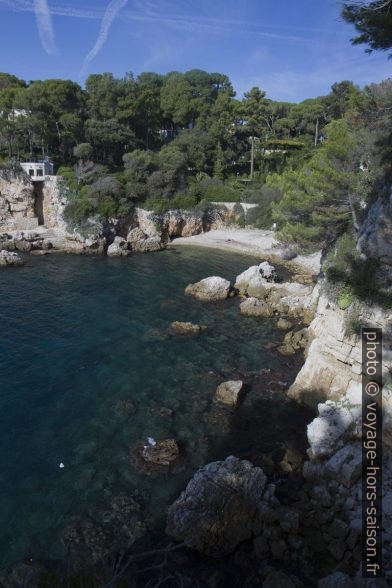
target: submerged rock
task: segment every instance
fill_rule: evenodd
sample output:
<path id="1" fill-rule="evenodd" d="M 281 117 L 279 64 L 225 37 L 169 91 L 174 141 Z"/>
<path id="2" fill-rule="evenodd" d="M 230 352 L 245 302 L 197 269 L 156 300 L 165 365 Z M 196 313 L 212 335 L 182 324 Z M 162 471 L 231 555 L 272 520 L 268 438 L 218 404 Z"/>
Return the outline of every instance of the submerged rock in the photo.
<path id="1" fill-rule="evenodd" d="M 227 381 L 220 384 L 217 388 L 215 396 L 215 400 L 220 403 L 231 406 L 237 406 L 240 402 L 243 389 L 243 383 L 240 379 L 236 381 Z"/>
<path id="2" fill-rule="evenodd" d="M 169 509 L 168 514 L 166 532 L 173 538 L 202 553 L 216 557 L 232 553 L 238 544 L 259 533 L 262 526 L 263 516 L 266 510 L 266 503 L 263 499 L 266 477 L 262 469 L 254 466 L 248 461 L 229 456 L 226 460 L 210 463 L 196 473 L 180 496 Z"/>
<path id="3" fill-rule="evenodd" d="M 176 463 L 179 458 L 179 448 L 176 441 L 173 439 L 166 439 L 155 443 L 155 445 L 150 445 L 144 446 L 141 452 L 142 458 L 147 462 L 161 466 L 170 466 Z"/>
<path id="4" fill-rule="evenodd" d="M 24 261 L 23 260 L 19 254 L 13 252 L 2 250 L 0 252 L 0 267 L 13 266 L 20 266 L 24 265 Z"/>
<path id="5" fill-rule="evenodd" d="M 207 330 L 207 326 L 194 324 L 190 322 L 186 322 L 174 321 L 170 326 L 169 330 L 171 334 L 178 335 L 198 335 L 202 333 Z"/>
<path id="6" fill-rule="evenodd" d="M 292 328 L 293 324 L 289 321 L 287 319 L 281 318 L 280 318 L 277 323 L 277 328 L 283 330 L 287 330 L 291 328 Z"/>
<path id="7" fill-rule="evenodd" d="M 218 276 L 213 276 L 204 279 L 196 283 L 190 284 L 186 287 L 185 292 L 187 295 L 191 295 L 200 300 L 209 301 L 215 301 L 227 299 L 229 296 L 231 287 L 229 281 Z"/>
<path id="8" fill-rule="evenodd" d="M 300 349 L 305 349 L 308 343 L 309 339 L 309 333 L 307 328 L 304 328 L 295 332 L 291 331 L 286 334 L 284 338 L 283 344 L 278 349 L 279 352 L 284 355 L 289 355 L 293 354 Z"/>

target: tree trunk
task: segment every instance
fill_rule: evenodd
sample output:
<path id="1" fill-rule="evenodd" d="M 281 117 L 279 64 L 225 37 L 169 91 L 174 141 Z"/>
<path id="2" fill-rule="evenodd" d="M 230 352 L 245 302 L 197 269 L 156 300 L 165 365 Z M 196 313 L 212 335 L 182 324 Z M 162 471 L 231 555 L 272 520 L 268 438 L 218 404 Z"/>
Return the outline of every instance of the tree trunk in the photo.
<path id="1" fill-rule="evenodd" d="M 314 143 L 315 147 L 317 146 L 319 133 L 319 118 L 317 118 L 316 123 L 315 136 Z"/>
<path id="2" fill-rule="evenodd" d="M 60 146 L 61 142 L 61 135 L 59 125 L 57 121 L 55 122 L 58 136 L 59 144 Z"/>
<path id="3" fill-rule="evenodd" d="M 28 137 L 30 153 L 30 158 L 34 157 L 33 156 L 33 150 L 32 133 L 30 129 L 28 131 Z"/>
<path id="4" fill-rule="evenodd" d="M 348 199 L 353 225 L 356 232 L 359 232 L 359 224 L 356 211 L 355 209 L 355 205 L 353 196 L 349 193 Z"/>
<path id="5" fill-rule="evenodd" d="M 254 172 L 254 137 L 252 134 L 251 141 L 251 162 L 250 175 L 250 179 L 253 180 Z"/>

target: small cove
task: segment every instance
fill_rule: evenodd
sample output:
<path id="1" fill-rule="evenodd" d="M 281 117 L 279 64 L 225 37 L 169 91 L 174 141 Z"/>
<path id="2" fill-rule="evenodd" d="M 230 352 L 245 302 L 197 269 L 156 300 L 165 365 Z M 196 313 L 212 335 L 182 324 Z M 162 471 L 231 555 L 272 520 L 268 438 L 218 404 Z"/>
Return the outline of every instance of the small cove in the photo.
<path id="1" fill-rule="evenodd" d="M 111 526 L 111 514 L 120 496 L 132 496 L 140 506 L 141 518 L 146 529 L 163 528 L 167 506 L 174 500 L 197 468 L 212 460 L 232 454 L 251 459 L 257 465 L 262 465 L 261 454 L 279 452 L 286 444 L 304 448 L 306 415 L 291 403 L 287 403 L 279 389 L 272 394 L 263 387 L 264 380 L 252 386 L 238 414 L 228 415 L 226 421 L 215 413 L 212 401 L 217 382 L 270 368 L 272 380 L 279 380 L 285 360 L 274 352 L 263 349 L 265 344 L 283 335 L 276 328 L 276 320 L 241 316 L 236 298 L 222 303 L 202 303 L 184 295 L 184 286 L 209 275 L 219 275 L 233 281 L 236 275 L 259 260 L 250 256 L 189 247 L 119 259 L 58 255 L 28 258 L 26 266 L 0 273 L 0 483 L 1 567 L 26 559 L 64 559 L 66 550 L 61 540 L 62 530 L 80 520 L 94 525 Z M 132 461 L 132 447 L 149 436 L 159 439 L 173 436 L 179 443 L 185 459 L 183 468 L 173 474 L 149 474 L 140 471 Z M 197 338 L 172 337 L 167 330 L 173 320 L 190 321 L 207 325 L 209 331 Z"/>

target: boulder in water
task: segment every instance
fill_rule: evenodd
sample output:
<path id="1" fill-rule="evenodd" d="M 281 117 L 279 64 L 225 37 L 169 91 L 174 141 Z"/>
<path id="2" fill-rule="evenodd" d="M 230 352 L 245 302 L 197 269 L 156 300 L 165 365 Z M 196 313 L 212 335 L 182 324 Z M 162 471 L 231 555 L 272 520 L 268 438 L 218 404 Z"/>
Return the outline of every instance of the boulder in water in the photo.
<path id="1" fill-rule="evenodd" d="M 229 281 L 218 276 L 213 276 L 204 279 L 196 283 L 188 285 L 185 291 L 186 295 L 191 295 L 200 300 L 209 301 L 215 301 L 227 299 L 229 296 L 231 288 Z"/>
<path id="2" fill-rule="evenodd" d="M 258 265 L 252 266 L 237 276 L 234 287 L 238 290 L 241 295 L 255 296 L 261 298 L 265 296 L 268 292 L 265 288 L 265 284 L 276 282 L 277 277 L 275 268 L 266 261 Z"/>
<path id="3" fill-rule="evenodd" d="M 20 266 L 24 265 L 24 262 L 20 255 L 11 251 L 1 250 L 0 253 L 0 267 L 13 266 Z"/>
<path id="4" fill-rule="evenodd" d="M 262 469 L 254 466 L 248 461 L 231 456 L 227 460 L 210 463 L 196 473 L 180 496 L 168 510 L 166 533 L 178 541 L 183 541 L 187 546 L 207 555 L 219 557 L 233 552 L 238 544 L 260 533 L 267 504 L 263 499 L 266 477 Z"/>
<path id="5" fill-rule="evenodd" d="M 222 404 L 233 406 L 237 406 L 241 399 L 241 394 L 243 390 L 243 383 L 240 379 L 236 381 L 227 381 L 220 384 L 217 388 L 215 396 L 216 401 Z"/>

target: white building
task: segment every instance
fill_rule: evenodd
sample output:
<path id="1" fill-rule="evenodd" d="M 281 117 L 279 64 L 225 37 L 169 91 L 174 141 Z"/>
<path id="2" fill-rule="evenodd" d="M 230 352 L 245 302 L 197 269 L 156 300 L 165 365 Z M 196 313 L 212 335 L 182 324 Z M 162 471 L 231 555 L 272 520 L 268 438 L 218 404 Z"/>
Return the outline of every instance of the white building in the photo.
<path id="1" fill-rule="evenodd" d="M 52 162 L 48 159 L 31 162 L 21 162 L 20 164 L 23 169 L 29 176 L 32 181 L 44 181 L 45 176 L 52 175 L 54 174 L 54 167 Z"/>

